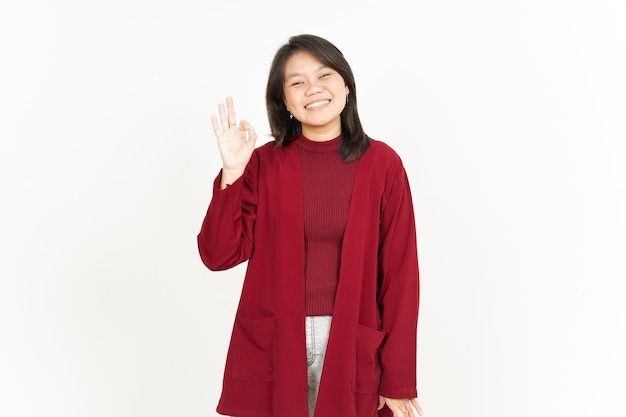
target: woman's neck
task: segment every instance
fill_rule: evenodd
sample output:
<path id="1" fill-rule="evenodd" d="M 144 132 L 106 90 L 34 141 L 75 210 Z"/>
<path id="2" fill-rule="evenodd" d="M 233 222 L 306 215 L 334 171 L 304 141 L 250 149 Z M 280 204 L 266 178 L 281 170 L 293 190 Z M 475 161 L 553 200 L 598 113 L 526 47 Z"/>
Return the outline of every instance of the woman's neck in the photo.
<path id="1" fill-rule="evenodd" d="M 329 141 L 337 137 L 342 134 L 341 127 L 340 123 L 338 126 L 328 127 L 304 127 L 303 125 L 302 131 L 302 135 L 308 139 L 312 141 L 321 142 Z"/>

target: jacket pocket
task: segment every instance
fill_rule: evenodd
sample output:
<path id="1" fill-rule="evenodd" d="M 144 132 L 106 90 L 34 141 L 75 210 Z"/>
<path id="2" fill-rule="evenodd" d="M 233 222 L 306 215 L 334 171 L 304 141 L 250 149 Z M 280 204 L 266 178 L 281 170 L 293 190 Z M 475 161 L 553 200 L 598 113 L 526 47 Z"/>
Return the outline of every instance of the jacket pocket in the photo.
<path id="1" fill-rule="evenodd" d="M 236 316 L 233 334 L 233 339 L 231 343 L 232 355 L 232 379 L 263 381 L 273 381 L 275 320 L 275 316 L 257 319 L 250 319 L 239 316 Z"/>
<path id="2" fill-rule="evenodd" d="M 380 353 L 380 347 L 385 335 L 384 332 L 361 325 L 358 325 L 356 338 L 355 359 L 353 373 L 353 391 L 357 393 L 377 393 L 379 388 L 381 374 Z"/>

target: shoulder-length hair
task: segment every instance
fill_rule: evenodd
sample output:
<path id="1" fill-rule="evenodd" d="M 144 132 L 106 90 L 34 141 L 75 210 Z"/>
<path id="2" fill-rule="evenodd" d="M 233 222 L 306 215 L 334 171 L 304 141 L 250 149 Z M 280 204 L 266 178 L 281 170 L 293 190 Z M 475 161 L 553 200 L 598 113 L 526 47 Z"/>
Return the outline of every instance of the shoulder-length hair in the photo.
<path id="1" fill-rule="evenodd" d="M 303 34 L 290 37 L 289 42 L 279 48 L 273 59 L 269 74 L 266 92 L 266 103 L 270 128 L 277 147 L 286 146 L 297 138 L 301 132 L 301 123 L 295 119 L 291 119 L 285 104 L 284 86 L 285 74 L 284 70 L 286 62 L 295 52 L 302 51 L 308 52 L 319 60 L 324 65 L 338 72 L 343 79 L 349 90 L 346 105 L 340 116 L 341 120 L 342 140 L 339 151 L 344 161 L 349 162 L 357 159 L 366 151 L 370 144 L 370 139 L 365 133 L 360 120 L 357 109 L 357 99 L 355 82 L 353 73 L 348 63 L 339 49 L 327 40 L 314 35 Z"/>

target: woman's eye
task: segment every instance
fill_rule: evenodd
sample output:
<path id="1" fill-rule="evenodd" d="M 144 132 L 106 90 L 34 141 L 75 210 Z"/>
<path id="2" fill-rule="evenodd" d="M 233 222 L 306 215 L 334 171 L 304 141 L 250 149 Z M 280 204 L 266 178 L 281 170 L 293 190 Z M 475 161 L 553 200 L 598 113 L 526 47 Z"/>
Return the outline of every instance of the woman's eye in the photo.
<path id="1" fill-rule="evenodd" d="M 325 73 L 327 74 L 323 74 L 320 78 L 326 78 L 330 76 L 332 74 L 328 73 Z"/>
<path id="2" fill-rule="evenodd" d="M 301 81 L 298 81 L 294 82 L 290 85 L 293 86 L 294 86 L 302 84 L 302 83 Z"/>

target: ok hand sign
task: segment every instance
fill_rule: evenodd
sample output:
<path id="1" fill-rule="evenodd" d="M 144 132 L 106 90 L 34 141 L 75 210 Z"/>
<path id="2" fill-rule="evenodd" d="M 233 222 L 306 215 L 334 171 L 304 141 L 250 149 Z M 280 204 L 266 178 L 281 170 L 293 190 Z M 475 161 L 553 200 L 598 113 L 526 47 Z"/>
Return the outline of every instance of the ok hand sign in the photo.
<path id="1" fill-rule="evenodd" d="M 242 175 L 246 166 L 249 161 L 254 150 L 257 137 L 256 133 L 250 123 L 243 119 L 237 127 L 233 101 L 232 97 L 226 97 L 226 106 L 222 103 L 218 104 L 219 118 L 219 124 L 217 116 L 211 115 L 212 127 L 217 139 L 219 151 L 223 164 L 222 172 L 221 189 L 225 188 L 227 184 L 231 184 Z"/>

